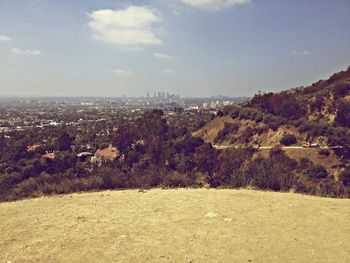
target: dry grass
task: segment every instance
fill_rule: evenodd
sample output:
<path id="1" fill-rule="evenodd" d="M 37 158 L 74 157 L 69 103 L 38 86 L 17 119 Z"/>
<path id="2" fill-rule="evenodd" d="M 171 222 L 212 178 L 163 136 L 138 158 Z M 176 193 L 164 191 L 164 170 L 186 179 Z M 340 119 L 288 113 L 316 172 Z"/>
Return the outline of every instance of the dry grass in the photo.
<path id="1" fill-rule="evenodd" d="M 245 190 L 163 190 L 157 189 L 145 192 L 131 191 L 121 191 L 79 194 L 29 200 L 0 204 L 0 262 L 228 262 L 350 262 L 350 200 L 332 199 L 286 193 L 276 193 Z"/>

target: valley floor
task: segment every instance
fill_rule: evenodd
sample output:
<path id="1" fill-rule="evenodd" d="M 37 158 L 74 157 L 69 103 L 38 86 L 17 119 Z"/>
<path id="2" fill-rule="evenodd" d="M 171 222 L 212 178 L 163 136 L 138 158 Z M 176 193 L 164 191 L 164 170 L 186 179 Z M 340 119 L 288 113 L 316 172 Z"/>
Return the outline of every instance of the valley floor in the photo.
<path id="1" fill-rule="evenodd" d="M 279 193 L 244 190 L 187 189 L 171 190 L 154 189 L 149 191 L 112 191 L 49 197 L 0 204 L 0 262 L 162 262 L 350 262 L 350 200 L 322 198 L 288 193 Z"/>

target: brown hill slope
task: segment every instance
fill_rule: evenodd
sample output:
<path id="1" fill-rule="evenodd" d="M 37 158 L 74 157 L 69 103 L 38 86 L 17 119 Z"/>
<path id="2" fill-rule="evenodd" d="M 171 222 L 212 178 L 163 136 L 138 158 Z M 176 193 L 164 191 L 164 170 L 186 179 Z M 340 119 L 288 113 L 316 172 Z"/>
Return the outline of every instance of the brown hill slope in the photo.
<path id="1" fill-rule="evenodd" d="M 215 118 L 201 129 L 193 133 L 194 136 L 202 138 L 205 142 L 218 143 L 228 145 L 232 144 L 237 145 L 258 143 L 262 145 L 277 145 L 285 134 L 291 134 L 295 136 L 297 140 L 295 144 L 300 145 L 307 142 L 311 142 L 326 146 L 330 143 L 334 145 L 343 141 L 336 138 L 329 139 L 330 134 L 349 132 L 340 128 L 350 128 L 350 66 L 347 70 L 335 74 L 327 80 L 320 81 L 308 87 L 295 89 L 276 93 L 257 93 L 252 100 L 245 105 L 238 107 L 231 106 L 224 108 L 224 117 Z M 340 127 L 337 131 L 333 129 Z"/>

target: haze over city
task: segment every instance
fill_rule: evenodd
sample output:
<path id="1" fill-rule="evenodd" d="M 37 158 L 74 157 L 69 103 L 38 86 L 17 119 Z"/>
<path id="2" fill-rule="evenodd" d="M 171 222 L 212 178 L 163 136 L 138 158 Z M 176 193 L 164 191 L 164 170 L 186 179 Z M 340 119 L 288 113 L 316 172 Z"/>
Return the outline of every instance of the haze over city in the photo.
<path id="1" fill-rule="evenodd" d="M 277 91 L 309 84 L 347 67 L 350 60 L 350 5 L 348 0 L 326 1 L 272 1 L 250 0 L 203 0 L 131 1 L 91 0 L 87 1 L 47 0 L 0 0 L 0 96 L 146 96 L 147 92 L 167 91 L 184 96 L 210 96 L 218 94 L 229 96 L 251 96 L 258 91 Z"/>

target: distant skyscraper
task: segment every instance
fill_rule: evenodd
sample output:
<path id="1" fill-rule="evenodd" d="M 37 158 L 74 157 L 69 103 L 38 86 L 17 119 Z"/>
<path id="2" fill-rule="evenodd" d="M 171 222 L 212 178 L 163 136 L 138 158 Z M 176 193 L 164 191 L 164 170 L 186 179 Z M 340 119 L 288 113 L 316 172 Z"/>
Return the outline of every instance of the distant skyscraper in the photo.
<path id="1" fill-rule="evenodd" d="M 149 96 L 149 92 L 147 92 L 147 99 L 149 99 L 150 95 Z"/>
<path id="2" fill-rule="evenodd" d="M 162 98 L 161 97 L 161 92 L 158 92 L 158 99 Z"/>

